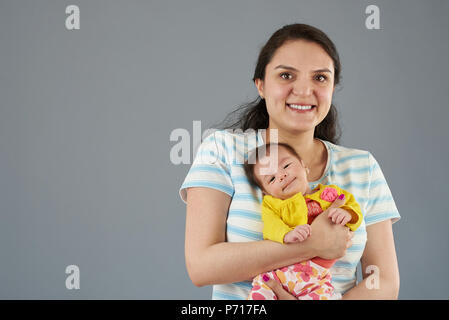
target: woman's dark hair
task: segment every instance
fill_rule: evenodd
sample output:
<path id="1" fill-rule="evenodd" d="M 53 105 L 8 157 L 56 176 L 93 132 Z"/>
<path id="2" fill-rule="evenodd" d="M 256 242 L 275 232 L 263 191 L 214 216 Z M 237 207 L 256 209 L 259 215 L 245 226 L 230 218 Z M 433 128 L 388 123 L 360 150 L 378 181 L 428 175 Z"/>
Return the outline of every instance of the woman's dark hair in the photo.
<path id="1" fill-rule="evenodd" d="M 304 24 L 291 24 L 283 27 L 274 33 L 260 51 L 256 66 L 252 80 L 265 78 L 265 70 L 267 65 L 271 60 L 277 49 L 281 47 L 285 42 L 292 40 L 304 40 L 316 43 L 323 48 L 333 61 L 334 67 L 334 86 L 338 85 L 340 80 L 341 65 L 338 53 L 336 47 L 324 32 L 312 26 Z M 236 110 L 230 113 L 224 121 L 226 129 L 240 129 L 244 131 L 248 129 L 253 129 L 255 130 L 268 128 L 269 122 L 269 117 L 264 99 L 258 97 L 253 101 L 240 107 Z M 337 119 L 337 109 L 332 103 L 330 109 L 324 120 L 315 128 L 314 137 L 334 143 L 338 143 L 340 132 Z"/>

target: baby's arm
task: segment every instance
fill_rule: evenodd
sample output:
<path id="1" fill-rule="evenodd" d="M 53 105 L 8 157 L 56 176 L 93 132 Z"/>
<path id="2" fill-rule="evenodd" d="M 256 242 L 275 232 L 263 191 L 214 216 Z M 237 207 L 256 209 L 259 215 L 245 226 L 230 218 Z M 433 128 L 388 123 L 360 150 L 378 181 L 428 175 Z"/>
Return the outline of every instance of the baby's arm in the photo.
<path id="1" fill-rule="evenodd" d="M 263 234 L 263 238 L 266 239 L 279 242 L 280 243 L 284 243 L 284 238 L 286 234 L 293 230 L 290 226 L 283 222 L 279 214 L 270 207 L 267 203 L 263 202 L 262 207 Z"/>
<path id="2" fill-rule="evenodd" d="M 306 224 L 302 225 L 300 225 L 296 227 L 292 230 L 287 233 L 284 237 L 284 243 L 294 243 L 301 242 L 308 238 L 311 234 L 311 229 L 310 225 Z"/>

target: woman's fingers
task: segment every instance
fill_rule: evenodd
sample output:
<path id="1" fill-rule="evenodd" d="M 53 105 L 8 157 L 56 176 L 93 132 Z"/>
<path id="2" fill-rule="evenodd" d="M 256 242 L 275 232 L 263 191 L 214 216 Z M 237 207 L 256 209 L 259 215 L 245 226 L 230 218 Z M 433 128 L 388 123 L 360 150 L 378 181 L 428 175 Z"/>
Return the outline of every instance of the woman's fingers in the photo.
<path id="1" fill-rule="evenodd" d="M 347 249 L 351 247 L 352 245 L 352 240 L 350 240 L 347 242 L 346 249 Z"/>
<path id="2" fill-rule="evenodd" d="M 297 300 L 297 299 L 282 287 L 280 283 L 270 278 L 268 281 L 265 281 L 265 284 L 271 288 L 276 296 L 277 296 L 278 300 Z"/>
<path id="3" fill-rule="evenodd" d="M 354 235 L 354 233 L 352 230 L 351 232 L 349 228 L 348 230 L 347 237 L 347 241 L 346 248 L 348 248 L 352 246 L 352 239 Z"/>

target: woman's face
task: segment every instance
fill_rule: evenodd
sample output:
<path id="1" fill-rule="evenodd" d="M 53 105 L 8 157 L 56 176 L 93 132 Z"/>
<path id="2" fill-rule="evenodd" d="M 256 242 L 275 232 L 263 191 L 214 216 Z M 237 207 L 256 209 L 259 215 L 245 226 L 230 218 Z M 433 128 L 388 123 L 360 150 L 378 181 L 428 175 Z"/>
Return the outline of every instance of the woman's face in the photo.
<path id="1" fill-rule="evenodd" d="M 293 133 L 312 131 L 326 116 L 330 108 L 334 86 L 334 68 L 332 59 L 317 43 L 301 40 L 290 40 L 278 48 L 265 70 L 265 80 L 256 79 L 255 83 L 260 95 L 265 99 L 269 116 L 269 128 L 283 130 Z"/>

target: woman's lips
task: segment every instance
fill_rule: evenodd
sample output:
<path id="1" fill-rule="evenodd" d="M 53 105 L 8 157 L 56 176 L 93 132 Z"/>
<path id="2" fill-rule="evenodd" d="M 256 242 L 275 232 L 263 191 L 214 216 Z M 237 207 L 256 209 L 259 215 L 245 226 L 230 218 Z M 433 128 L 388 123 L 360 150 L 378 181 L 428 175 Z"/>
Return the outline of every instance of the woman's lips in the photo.
<path id="1" fill-rule="evenodd" d="M 316 105 L 302 105 L 286 104 L 287 108 L 292 111 L 298 113 L 307 113 L 313 111 L 316 107 Z"/>

